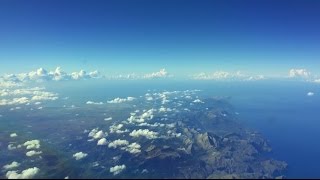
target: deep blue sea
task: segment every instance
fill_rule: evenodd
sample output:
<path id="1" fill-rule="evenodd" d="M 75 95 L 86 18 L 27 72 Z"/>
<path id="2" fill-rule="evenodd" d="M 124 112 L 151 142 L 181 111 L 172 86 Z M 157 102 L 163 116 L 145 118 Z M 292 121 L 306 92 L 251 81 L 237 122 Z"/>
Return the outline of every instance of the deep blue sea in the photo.
<path id="1" fill-rule="evenodd" d="M 200 82 L 192 81 L 171 81 L 169 82 L 160 80 L 155 82 L 153 81 L 144 82 L 140 81 L 120 81 L 115 82 L 109 81 L 102 82 L 98 81 L 89 81 L 84 84 L 80 82 L 72 84 L 51 84 L 46 88 L 70 98 L 70 101 L 75 102 L 83 103 L 89 100 L 96 101 L 104 101 L 117 97 L 138 96 L 143 95 L 150 90 L 175 90 L 198 89 L 202 90 L 201 94 L 207 96 L 231 96 L 230 102 L 239 114 L 239 120 L 246 124 L 250 127 L 262 133 L 265 138 L 268 139 L 273 149 L 272 157 L 278 160 L 282 160 L 288 163 L 287 177 L 292 178 L 300 178 L 298 177 L 311 178 L 320 177 L 319 165 L 320 159 L 320 142 L 318 139 L 320 135 L 320 96 L 319 85 L 305 82 L 274 82 L 270 81 L 252 82 L 216 82 L 204 81 Z M 314 92 L 315 96 L 307 96 L 308 91 Z"/>

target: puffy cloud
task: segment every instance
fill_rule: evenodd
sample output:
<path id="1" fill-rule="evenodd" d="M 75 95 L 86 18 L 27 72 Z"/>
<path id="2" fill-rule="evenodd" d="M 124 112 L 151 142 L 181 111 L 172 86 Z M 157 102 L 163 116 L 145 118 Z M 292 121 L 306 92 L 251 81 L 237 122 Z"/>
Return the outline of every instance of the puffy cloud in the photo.
<path id="1" fill-rule="evenodd" d="M 157 72 L 150 73 L 142 75 L 141 74 L 139 75 L 135 73 L 128 74 L 122 75 L 117 75 L 106 77 L 108 79 L 126 80 L 130 80 L 147 79 L 155 79 L 166 78 L 173 77 L 173 75 L 169 74 L 164 68 L 162 69 L 161 69 Z"/>
<path id="2" fill-rule="evenodd" d="M 160 69 L 160 71 L 149 74 L 145 74 L 143 77 L 146 79 L 150 79 L 161 78 L 165 78 L 170 77 L 170 76 L 167 71 L 163 68 L 164 69 Z"/>
<path id="3" fill-rule="evenodd" d="M 20 163 L 19 163 L 15 161 L 14 161 L 10 164 L 5 165 L 4 164 L 3 169 L 7 170 L 16 168 L 20 166 Z"/>
<path id="4" fill-rule="evenodd" d="M 163 127 L 166 125 L 158 122 L 157 122 L 153 124 L 145 123 L 146 122 L 138 124 L 138 126 L 143 126 L 156 127 Z"/>
<path id="5" fill-rule="evenodd" d="M 106 102 L 111 103 L 121 103 L 129 101 L 132 101 L 136 99 L 137 98 L 132 97 L 122 98 L 118 98 L 120 97 L 114 99 Z"/>
<path id="6" fill-rule="evenodd" d="M 104 133 L 101 129 L 100 132 L 98 128 L 94 128 L 96 129 L 92 129 L 88 135 L 88 137 L 92 137 L 94 139 L 100 139 L 107 136 L 109 134 L 106 132 Z"/>
<path id="7" fill-rule="evenodd" d="M 106 138 L 104 138 L 100 139 L 97 143 L 97 145 L 107 145 L 107 141 Z"/>
<path id="8" fill-rule="evenodd" d="M 309 78 L 311 74 L 310 72 L 305 69 L 290 69 L 289 72 L 289 77 L 292 78 Z"/>
<path id="9" fill-rule="evenodd" d="M 19 136 L 15 133 L 13 133 L 9 135 L 11 136 L 9 137 L 15 137 Z"/>
<path id="10" fill-rule="evenodd" d="M 149 96 L 147 96 L 146 99 L 148 101 L 152 101 L 153 99 L 153 97 Z"/>
<path id="11" fill-rule="evenodd" d="M 133 137 L 138 137 L 143 136 L 147 138 L 148 139 L 156 139 L 158 135 L 158 133 L 153 131 L 151 131 L 147 129 L 141 129 L 137 130 L 133 130 L 129 135 Z"/>
<path id="12" fill-rule="evenodd" d="M 108 117 L 108 118 L 103 119 L 106 121 L 111 121 L 112 119 L 112 117 Z"/>
<path id="13" fill-rule="evenodd" d="M 26 149 L 39 149 L 40 147 L 40 141 L 38 140 L 30 140 L 32 141 L 28 141 L 23 144 L 23 146 L 26 146 Z"/>
<path id="14" fill-rule="evenodd" d="M 35 91 L 34 94 L 36 95 L 32 97 L 31 100 L 34 101 L 42 101 L 51 100 L 53 101 L 58 99 L 57 94 L 52 93 L 48 92 L 39 91 Z"/>
<path id="15" fill-rule="evenodd" d="M 320 79 L 316 79 L 312 82 L 319 83 L 320 83 Z"/>
<path id="16" fill-rule="evenodd" d="M 42 103 L 38 101 L 46 101 L 50 100 L 53 101 L 58 99 L 58 95 L 57 94 L 45 91 L 44 92 L 44 88 L 34 87 L 36 88 L 30 88 L 10 89 L 4 89 L 0 90 L 0 96 L 5 97 L 11 97 L 10 99 L 6 98 L 7 99 L 1 99 L 0 101 L 0 105 L 12 105 L 27 104 L 27 105 L 32 102 L 40 103 Z M 19 96 L 21 97 L 16 97 Z"/>
<path id="17" fill-rule="evenodd" d="M 110 168 L 110 173 L 113 173 L 113 175 L 116 175 L 120 173 L 127 168 L 126 167 L 125 165 L 117 165 L 115 166 Z"/>
<path id="18" fill-rule="evenodd" d="M 212 73 L 204 73 L 204 72 L 197 74 L 193 75 L 193 77 L 192 78 L 196 80 L 232 80 L 245 81 L 249 81 L 260 80 L 267 79 L 262 75 L 252 75 L 244 74 L 240 71 L 234 72 L 236 73 L 231 72 L 221 71 L 216 71 Z"/>
<path id="19" fill-rule="evenodd" d="M 99 102 L 87 101 L 86 104 L 89 105 L 103 105 L 104 103 L 103 102 Z"/>
<path id="20" fill-rule="evenodd" d="M 127 150 L 126 151 L 132 154 L 136 154 L 141 152 L 140 147 L 141 149 L 141 145 L 137 143 L 132 143 L 123 149 Z"/>
<path id="21" fill-rule="evenodd" d="M 34 81 L 38 82 L 49 81 L 57 81 L 74 80 L 89 79 L 96 78 L 100 78 L 102 77 L 98 71 L 94 71 L 92 72 L 86 73 L 86 71 L 82 70 L 78 72 L 74 72 L 69 74 L 63 71 L 62 71 L 61 67 L 57 67 L 54 71 L 47 71 L 46 69 L 42 68 L 37 69 L 37 70 L 26 73 L 14 74 L 7 75 L 1 78 L 7 82 L 8 83 L 1 83 L 1 80 L 0 83 L 0 87 L 2 86 L 7 87 L 16 86 L 18 82 L 23 82 Z"/>
<path id="22" fill-rule="evenodd" d="M 83 158 L 87 157 L 88 154 L 87 153 L 79 152 L 74 154 L 73 153 L 73 157 L 77 160 L 83 159 Z"/>
<path id="23" fill-rule="evenodd" d="M 1 99 L 0 101 L 0 105 L 14 105 L 25 104 L 29 102 L 29 99 L 26 97 L 23 97 L 19 98 L 13 98 L 12 100 L 8 99 Z"/>
<path id="24" fill-rule="evenodd" d="M 117 75 L 106 77 L 108 79 L 125 80 L 133 80 L 140 79 L 142 78 L 138 75 L 134 73 L 130 73 L 132 74 L 122 75 Z"/>
<path id="25" fill-rule="evenodd" d="M 121 132 L 119 133 L 123 132 L 119 130 L 123 127 L 123 124 L 117 124 L 119 125 L 114 125 L 110 126 L 109 130 L 110 128 L 110 133 L 111 133 Z"/>
<path id="26" fill-rule="evenodd" d="M 134 115 L 136 114 L 131 114 L 131 115 L 127 120 L 131 123 L 136 123 L 134 122 L 141 123 L 145 122 L 145 120 L 149 120 L 153 119 L 154 115 L 153 114 L 154 110 L 155 112 L 156 110 L 152 108 L 153 109 L 148 109 L 150 110 L 144 112 L 139 116 Z"/>
<path id="27" fill-rule="evenodd" d="M 313 96 L 315 94 L 313 92 L 309 92 L 308 91 L 307 96 Z"/>
<path id="28" fill-rule="evenodd" d="M 9 88 L 21 86 L 21 83 L 14 82 L 9 80 L 0 79 L 0 88 Z"/>
<path id="29" fill-rule="evenodd" d="M 117 140 L 110 142 L 108 146 L 110 148 L 116 148 L 120 146 L 126 146 L 130 143 L 126 140 L 117 139 Z"/>
<path id="30" fill-rule="evenodd" d="M 13 144 L 9 144 L 8 146 L 8 150 L 14 150 L 18 148 L 19 148 L 23 147 L 20 145 L 14 146 Z"/>
<path id="31" fill-rule="evenodd" d="M 105 135 L 103 131 L 101 130 L 97 132 L 93 137 L 94 139 L 98 139 L 104 137 Z"/>
<path id="32" fill-rule="evenodd" d="M 6 173 L 6 177 L 9 179 L 32 179 L 40 170 L 40 169 L 36 167 L 32 167 L 34 168 L 31 168 L 24 170 L 20 173 L 17 173 L 17 171 L 9 171 Z"/>
<path id="33" fill-rule="evenodd" d="M 174 137 L 178 138 L 183 134 L 179 133 L 173 132 L 170 130 L 166 133 L 169 134 L 170 137 Z"/>
<path id="34" fill-rule="evenodd" d="M 205 103 L 199 99 L 197 99 L 192 102 L 196 103 Z"/>
<path id="35" fill-rule="evenodd" d="M 32 151 L 28 151 L 26 154 L 26 156 L 30 157 L 33 156 L 42 154 L 42 151 L 37 151 L 31 150 Z"/>

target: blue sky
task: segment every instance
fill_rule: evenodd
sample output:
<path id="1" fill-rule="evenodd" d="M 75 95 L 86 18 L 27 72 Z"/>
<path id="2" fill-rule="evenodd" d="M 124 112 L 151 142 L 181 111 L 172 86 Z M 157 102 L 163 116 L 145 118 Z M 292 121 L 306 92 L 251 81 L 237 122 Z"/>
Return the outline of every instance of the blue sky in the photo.
<path id="1" fill-rule="evenodd" d="M 186 75 L 201 72 L 209 72 L 217 70 L 242 71 L 260 74 L 287 74 L 289 68 L 306 68 L 311 71 L 319 74 L 320 56 L 320 1 L 296 0 L 267 0 L 251 1 L 247 0 L 239 1 L 234 0 L 224 1 L 154 0 L 114 0 L 84 1 L 80 0 L 58 1 L 54 0 L 34 1 L 0 0 L 0 74 L 7 73 L 25 72 L 41 67 L 52 69 L 59 65 L 68 71 L 83 69 L 91 70 L 96 69 L 104 73 L 152 72 L 164 67 L 171 73 Z"/>

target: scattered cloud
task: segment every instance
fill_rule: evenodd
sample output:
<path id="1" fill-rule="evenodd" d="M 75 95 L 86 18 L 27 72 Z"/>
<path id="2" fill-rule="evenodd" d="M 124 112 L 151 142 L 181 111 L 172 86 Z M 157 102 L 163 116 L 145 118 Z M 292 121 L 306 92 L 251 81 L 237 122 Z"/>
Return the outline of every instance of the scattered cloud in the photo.
<path id="1" fill-rule="evenodd" d="M 9 144 L 8 146 L 8 150 L 14 150 L 18 148 L 21 148 L 23 146 L 21 145 L 14 146 L 13 144 Z"/>
<path id="2" fill-rule="evenodd" d="M 112 119 L 112 117 L 108 117 L 108 118 L 103 119 L 106 121 L 111 121 Z"/>
<path id="3" fill-rule="evenodd" d="M 139 75 L 135 73 L 125 74 L 127 75 L 115 75 L 107 77 L 105 78 L 109 79 L 126 80 L 130 80 L 147 79 L 157 79 L 168 78 L 173 77 L 173 75 L 167 72 L 165 68 L 161 69 L 157 72 L 154 72 L 142 75 L 141 74 Z"/>
<path id="4" fill-rule="evenodd" d="M 19 136 L 15 133 L 13 133 L 9 135 L 11 136 L 9 137 L 15 137 Z"/>
<path id="5" fill-rule="evenodd" d="M 307 96 L 314 96 L 314 92 L 309 92 L 308 91 Z"/>
<path id="6" fill-rule="evenodd" d="M 26 156 L 30 157 L 33 156 L 42 154 L 42 151 L 37 151 L 31 150 L 32 151 L 28 151 L 26 154 Z"/>
<path id="7" fill-rule="evenodd" d="M 192 102 L 196 103 L 205 103 L 199 99 L 197 99 Z"/>
<path id="8" fill-rule="evenodd" d="M 27 150 L 32 149 L 39 149 L 40 147 L 40 141 L 38 140 L 30 140 L 32 141 L 28 141 L 23 144 L 23 146 L 26 146 L 26 149 L 29 149 Z"/>
<path id="9" fill-rule="evenodd" d="M 57 67 L 54 71 L 47 71 L 46 69 L 42 68 L 37 69 L 37 70 L 26 73 L 15 74 L 11 74 L 3 76 L 2 79 L 3 79 L 8 82 L 28 82 L 32 81 L 36 82 L 51 81 L 57 81 L 76 80 L 89 79 L 96 78 L 100 78 L 102 77 L 98 71 L 95 71 L 87 73 L 86 71 L 82 70 L 78 72 L 67 73 L 63 71 L 62 71 L 61 67 Z M 15 85 L 12 83 L 10 84 L 6 84 L 6 86 L 13 85 Z"/>
<path id="10" fill-rule="evenodd" d="M 15 161 L 14 161 L 10 164 L 5 165 L 4 164 L 3 169 L 7 170 L 16 168 L 20 166 L 20 163 L 19 163 Z"/>
<path id="11" fill-rule="evenodd" d="M 289 77 L 292 78 L 308 78 L 312 75 L 311 74 L 308 70 L 304 69 L 290 69 L 289 72 Z"/>
<path id="12" fill-rule="evenodd" d="M 74 154 L 73 153 L 73 157 L 77 160 L 80 160 L 86 157 L 87 157 L 88 154 L 87 153 L 79 152 Z"/>
<path id="13" fill-rule="evenodd" d="M 110 133 L 115 133 L 120 130 L 123 126 L 123 124 L 119 124 L 117 125 L 113 125 L 109 127 L 110 131 Z"/>
<path id="14" fill-rule="evenodd" d="M 20 173 L 16 173 L 19 171 L 9 171 L 6 173 L 6 177 L 9 179 L 32 179 L 40 170 L 39 168 L 35 167 L 31 168 L 21 171 L 23 172 Z"/>
<path id="15" fill-rule="evenodd" d="M 111 103 L 118 103 L 129 102 L 134 100 L 137 99 L 133 97 L 121 98 L 119 98 L 119 97 L 114 99 L 106 102 Z"/>
<path id="16" fill-rule="evenodd" d="M 224 71 L 216 71 L 212 73 L 207 73 L 201 72 L 203 73 L 196 74 L 192 76 L 192 79 L 199 80 L 229 80 L 246 81 L 262 80 L 266 79 L 265 76 L 261 75 L 252 75 L 244 74 L 240 71 L 234 72 L 236 73 Z"/>
<path id="17" fill-rule="evenodd" d="M 32 102 L 39 103 L 37 104 L 42 103 L 39 101 L 53 101 L 58 99 L 58 94 L 50 92 L 45 91 L 44 92 L 45 88 L 34 87 L 36 88 L 30 88 L 10 89 L 4 89 L 0 90 L 0 96 L 3 97 L 7 97 L 0 100 L 0 105 L 12 105 L 29 104 Z"/>
<path id="18" fill-rule="evenodd" d="M 101 129 L 99 132 L 99 128 L 94 128 L 96 129 L 92 129 L 88 135 L 88 137 L 92 137 L 94 139 L 100 139 L 105 137 L 109 134 L 107 132 L 103 132 Z"/>
<path id="19" fill-rule="evenodd" d="M 123 149 L 127 150 L 126 151 L 132 154 L 136 154 L 141 152 L 140 147 L 141 149 L 141 145 L 137 143 L 132 143 Z"/>
<path id="20" fill-rule="evenodd" d="M 120 173 L 127 168 L 126 167 L 125 165 L 117 165 L 115 166 L 110 168 L 110 173 L 113 173 L 113 175 L 116 175 Z"/>
<path id="21" fill-rule="evenodd" d="M 136 113 L 132 113 L 130 117 L 127 119 L 129 122 L 130 123 L 142 123 L 146 121 L 144 120 L 149 120 L 153 119 L 154 115 L 153 114 L 154 110 L 155 112 L 156 110 L 152 108 L 153 109 L 146 110 L 148 111 L 144 110 L 144 112 L 139 116 L 137 116 Z"/>
<path id="22" fill-rule="evenodd" d="M 154 72 L 149 74 L 146 74 L 142 77 L 146 79 L 151 79 L 166 78 L 171 77 L 171 75 L 169 75 L 169 73 L 163 68 L 164 69 L 160 69 L 158 72 Z"/>
<path id="23" fill-rule="evenodd" d="M 103 105 L 104 103 L 103 102 L 99 102 L 87 101 L 86 104 L 89 105 Z"/>
<path id="24" fill-rule="evenodd" d="M 147 138 L 148 139 L 156 139 L 158 135 L 158 133 L 153 131 L 151 131 L 147 129 L 141 129 L 137 130 L 133 130 L 129 135 L 133 137 L 138 137 L 143 136 Z"/>
<path id="25" fill-rule="evenodd" d="M 108 146 L 110 148 L 116 148 L 120 146 L 126 146 L 130 143 L 126 140 L 117 139 L 117 140 L 110 142 Z"/>
<path id="26" fill-rule="evenodd" d="M 97 145 L 107 145 L 107 141 L 106 138 L 104 138 L 100 139 L 97 143 Z"/>

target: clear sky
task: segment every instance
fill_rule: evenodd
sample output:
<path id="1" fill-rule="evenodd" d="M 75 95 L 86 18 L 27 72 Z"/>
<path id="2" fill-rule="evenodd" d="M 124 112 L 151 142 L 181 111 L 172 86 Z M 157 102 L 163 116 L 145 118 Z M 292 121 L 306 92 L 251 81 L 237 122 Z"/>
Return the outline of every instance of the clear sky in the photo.
<path id="1" fill-rule="evenodd" d="M 60 65 L 65 71 L 82 69 L 91 70 L 96 69 L 107 73 L 152 72 L 164 68 L 174 74 L 189 74 L 219 70 L 239 70 L 262 74 L 286 74 L 289 68 L 306 68 L 316 73 L 320 73 L 320 1 L 300 0 L 211 0 L 89 0 L 60 0 L 0 0 L 0 74 L 7 73 L 25 72 L 40 67 L 51 69 Z"/>

